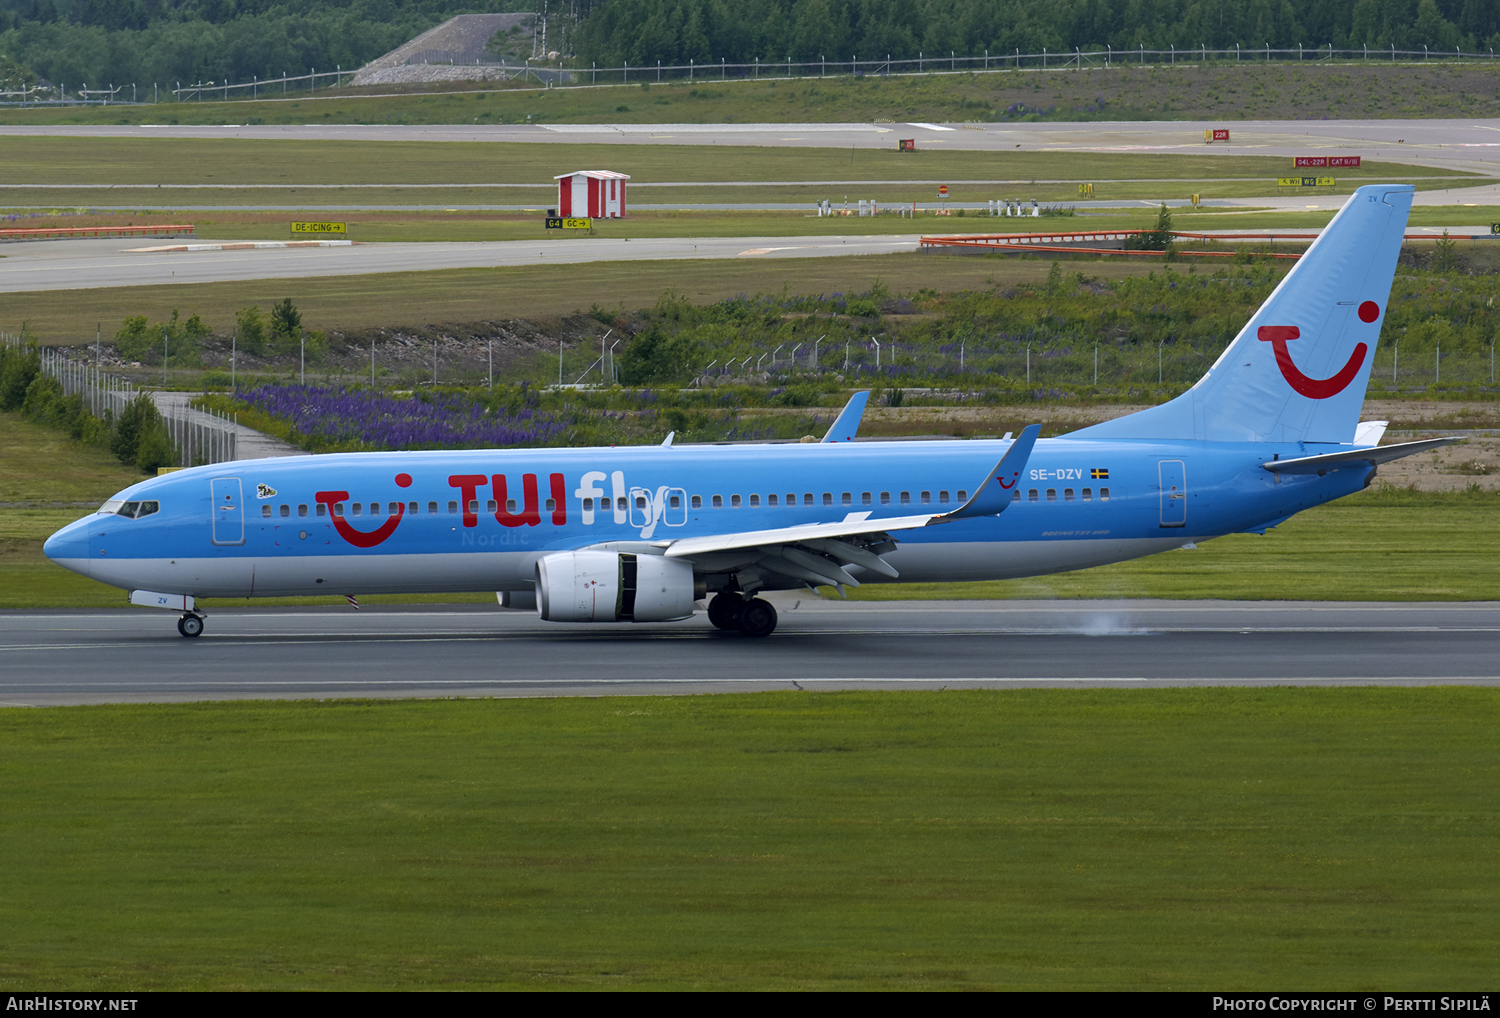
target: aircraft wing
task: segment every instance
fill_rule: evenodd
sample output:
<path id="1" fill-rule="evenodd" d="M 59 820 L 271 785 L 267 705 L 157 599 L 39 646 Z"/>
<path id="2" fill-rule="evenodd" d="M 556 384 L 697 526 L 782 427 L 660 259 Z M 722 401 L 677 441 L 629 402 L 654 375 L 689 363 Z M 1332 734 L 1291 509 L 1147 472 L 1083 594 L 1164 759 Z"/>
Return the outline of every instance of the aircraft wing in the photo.
<path id="1" fill-rule="evenodd" d="M 1291 474 L 1317 474 L 1355 463 L 1366 463 L 1373 466 L 1462 441 L 1458 438 L 1439 438 L 1397 444 L 1356 449 L 1312 456 L 1268 461 L 1261 463 L 1262 468 L 1271 472 Z"/>
<path id="2" fill-rule="evenodd" d="M 790 527 L 684 539 L 673 542 L 665 551 L 666 557 L 688 557 L 707 553 L 785 544 L 818 539 L 863 536 L 927 526 L 939 517 L 937 513 L 889 518 L 870 519 L 871 512 L 848 513 L 842 522 L 811 524 Z"/>
<path id="3" fill-rule="evenodd" d="M 889 534 L 969 518 L 997 515 L 1012 503 L 1012 494 L 1039 435 L 1039 425 L 1030 425 L 1019 436 L 992 470 L 988 471 L 970 499 L 962 506 L 950 512 L 874 518 L 872 510 L 848 513 L 842 521 L 682 539 L 667 545 L 664 555 L 674 558 L 729 558 L 767 572 L 817 584 L 859 586 L 859 581 L 845 568 L 852 565 L 893 578 L 900 574 L 879 555 L 894 548 Z"/>

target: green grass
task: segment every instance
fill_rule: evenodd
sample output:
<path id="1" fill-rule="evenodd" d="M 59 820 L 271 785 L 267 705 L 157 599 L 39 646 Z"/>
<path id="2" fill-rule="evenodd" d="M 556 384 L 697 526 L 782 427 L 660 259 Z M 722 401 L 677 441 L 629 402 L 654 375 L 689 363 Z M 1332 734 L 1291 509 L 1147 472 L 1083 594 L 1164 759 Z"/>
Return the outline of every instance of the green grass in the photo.
<path id="1" fill-rule="evenodd" d="M 128 314 L 146 314 L 159 321 L 179 307 L 184 316 L 196 312 L 213 328 L 227 332 L 238 310 L 252 303 L 267 307 L 291 295 L 308 329 L 396 328 L 400 326 L 529 318 L 546 321 L 596 303 L 605 308 L 651 306 L 663 292 L 672 291 L 695 302 L 710 302 L 749 293 L 863 291 L 881 280 L 895 293 L 914 292 L 940 281 L 944 290 L 986 287 L 999 282 L 1040 282 L 1046 278 L 1051 263 L 913 253 L 840 258 L 617 262 L 591 264 L 586 294 L 580 292 L 575 266 L 537 266 L 415 272 L 13 293 L 5 295 L 0 324 L 16 332 L 23 321 L 48 342 L 92 343 L 100 320 L 111 334 Z M 1109 278 L 1144 275 L 1161 269 L 1159 264 L 1123 261 L 1088 265 L 1088 274 Z"/>
<path id="2" fill-rule="evenodd" d="M 0 413 L 0 503 L 100 501 L 121 488 L 142 478 L 139 471 L 124 466 L 108 451 L 76 442 L 60 431 L 30 423 L 16 413 Z"/>
<path id="3" fill-rule="evenodd" d="M 308 206 L 306 217 L 326 218 L 326 211 L 349 208 L 354 216 L 372 206 L 430 206 L 441 212 L 446 206 L 503 205 L 528 207 L 538 213 L 556 205 L 556 187 L 488 188 L 461 185 L 425 188 L 384 187 L 311 189 L 303 187 L 230 187 L 198 190 L 179 187 L 114 189 L 83 187 L 56 189 L 6 189 L 2 199 L 13 209 L 62 208 L 128 208 L 135 202 L 146 208 L 133 214 L 161 220 L 172 208 L 223 210 Z M 641 204 L 687 207 L 708 204 L 804 204 L 808 215 L 816 202 L 827 198 L 839 209 L 846 199 L 854 210 L 863 197 L 887 209 L 916 204 L 919 209 L 943 208 L 930 174 L 946 179 L 943 167 L 922 168 L 911 175 L 919 182 L 826 183 L 743 185 L 715 184 L 663 187 L 633 186 L 629 192 L 633 215 L 619 226 L 628 228 L 656 220 L 649 211 L 642 215 Z M 1098 184 L 1088 200 L 1155 202 L 1186 199 L 1195 192 L 1207 199 L 1254 198 L 1282 194 L 1271 175 L 1247 179 L 1192 179 L 1121 181 Z M 1075 180 L 1037 181 L 1004 178 L 984 183 L 959 182 L 950 187 L 949 201 L 970 203 L 1006 198 L 1068 206 L 1079 200 Z M 1363 184 L 1416 182 L 1420 191 L 1486 184 L 1485 178 L 1431 176 L 1405 173 L 1393 166 L 1387 176 L 1343 177 L 1336 186 L 1309 192 L 1316 198 L 1349 194 Z M 619 157 L 606 154 L 595 159 L 610 166 L 635 169 Z M 195 221 L 202 211 L 170 212 L 174 220 Z M 1087 171 L 1089 156 L 1077 159 L 1073 169 Z"/>
<path id="4" fill-rule="evenodd" d="M 1500 946 L 1500 856 L 1495 855 L 1498 693 L 1478 688 L 1218 689 L 724 695 L 709 697 L 107 706 L 0 712 L 0 854 L 6 861 L 0 982 L 6 989 L 937 988 L 1168 989 L 1481 990 L 1493 985 Z"/>
<path id="5" fill-rule="evenodd" d="M 1454 601 L 1500 599 L 1500 533 L 1493 525 L 1500 511 L 1500 493 L 1480 491 L 1422 492 L 1376 488 L 1299 514 L 1263 536 L 1238 534 L 1200 544 L 1196 550 L 1177 550 L 1137 560 L 1082 571 L 1018 580 L 975 583 L 871 585 L 849 592 L 852 600 L 1055 598 L 1214 598 L 1256 600 Z"/>
<path id="6" fill-rule="evenodd" d="M 1345 62 L 1288 64 L 1248 61 L 1198 65 L 1180 61 L 1172 67 L 1113 66 L 1068 70 L 851 77 L 801 77 L 794 80 L 718 81 L 709 67 L 694 81 L 548 89 L 443 82 L 428 86 L 374 86 L 251 100 L 82 108 L 8 109 L 0 112 L 0 124 L 456 124 L 605 122 L 626 123 L 808 123 L 885 121 L 899 134 L 907 122 L 1210 120 L 1226 124 L 1245 119 L 1479 118 L 1500 116 L 1497 69 L 1491 64 Z M 765 65 L 763 76 L 777 73 L 773 65 Z"/>
<path id="7" fill-rule="evenodd" d="M 1160 180 L 1198 182 L 1229 178 L 1275 178 L 1290 173 L 1288 157 L 1202 154 L 1172 155 L 1022 151 L 1013 152 L 951 151 L 897 152 L 894 145 L 855 149 L 744 146 L 572 144 L 500 144 L 488 142 L 368 141 L 36 137 L 4 149 L 0 169 L 7 184 L 132 185 L 103 195 L 109 205 L 138 200 L 154 205 L 175 203 L 155 200 L 158 185 L 208 184 L 213 190 L 187 192 L 192 204 L 202 204 L 223 187 L 269 186 L 280 205 L 297 184 L 467 184 L 514 183 L 552 185 L 552 176 L 571 166 L 605 165 L 632 174 L 634 182 L 734 181 L 764 184 L 812 180 L 923 180 L 943 178 L 1003 181 Z M 1371 160 L 1358 170 L 1339 171 L 1341 180 L 1463 176 L 1455 171 Z M 365 191 L 405 203 L 425 203 L 425 190 L 392 193 L 364 189 L 298 192 L 294 201 L 322 204 L 329 193 L 360 200 Z M 504 201 L 511 188 L 458 191 L 468 200 Z M 652 201 L 667 189 L 635 188 L 635 201 Z M 251 194 L 249 204 L 265 200 L 266 194 Z M 43 204 L 56 203 L 42 191 Z"/>

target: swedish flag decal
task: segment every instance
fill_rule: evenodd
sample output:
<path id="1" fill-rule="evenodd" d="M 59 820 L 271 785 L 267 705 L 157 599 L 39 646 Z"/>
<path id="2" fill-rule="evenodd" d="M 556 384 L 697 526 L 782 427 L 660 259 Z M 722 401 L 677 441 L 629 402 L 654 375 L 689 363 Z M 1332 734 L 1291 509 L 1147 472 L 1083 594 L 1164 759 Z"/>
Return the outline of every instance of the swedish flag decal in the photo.
<path id="1" fill-rule="evenodd" d="M 1091 471 L 1091 477 L 1094 479 L 1109 479 L 1109 470 L 1106 468 L 1093 468 Z"/>

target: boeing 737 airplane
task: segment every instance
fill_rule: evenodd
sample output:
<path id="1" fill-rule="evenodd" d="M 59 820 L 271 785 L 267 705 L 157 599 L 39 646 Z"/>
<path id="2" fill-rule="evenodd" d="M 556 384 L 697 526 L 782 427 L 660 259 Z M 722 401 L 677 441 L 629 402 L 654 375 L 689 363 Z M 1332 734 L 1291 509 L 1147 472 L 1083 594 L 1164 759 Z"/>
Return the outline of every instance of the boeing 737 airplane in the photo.
<path id="1" fill-rule="evenodd" d="M 1361 490 L 1380 464 L 1451 441 L 1440 439 L 1378 447 L 1384 424 L 1358 421 L 1413 196 L 1409 184 L 1359 188 L 1203 378 L 1187 393 L 1165 404 L 1053 439 L 1038 440 L 1038 425 L 1003 440 L 851 443 L 867 394 L 858 394 L 821 443 L 585 448 L 357 453 L 219 464 L 184 470 L 135 484 L 47 540 L 45 554 L 68 569 L 129 591 L 129 603 L 178 611 L 181 635 L 198 636 L 205 621 L 195 599 L 334 594 L 499 591 L 502 605 L 531 608 L 554 622 L 668 621 L 688 618 L 706 597 L 708 621 L 721 629 L 765 637 L 777 626 L 774 607 L 756 593 L 807 586 L 1001 579 L 1067 571 L 1140 557 L 1235 532 L 1262 533 L 1300 511 Z"/>

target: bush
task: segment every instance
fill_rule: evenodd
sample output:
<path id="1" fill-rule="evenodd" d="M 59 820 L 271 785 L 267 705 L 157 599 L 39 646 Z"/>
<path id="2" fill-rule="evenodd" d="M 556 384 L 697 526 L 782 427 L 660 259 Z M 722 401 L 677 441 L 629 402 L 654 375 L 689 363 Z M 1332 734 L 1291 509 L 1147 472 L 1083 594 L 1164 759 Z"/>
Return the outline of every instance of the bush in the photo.
<path id="1" fill-rule="evenodd" d="M 306 355 L 309 361 L 316 364 L 322 363 L 326 357 L 328 350 L 326 334 L 321 329 L 306 333 Z"/>
<path id="2" fill-rule="evenodd" d="M 773 405 L 791 407 L 802 407 L 819 405 L 821 394 L 819 387 L 809 384 L 797 384 L 789 386 L 770 400 Z"/>
<path id="3" fill-rule="evenodd" d="M 116 349 L 119 356 L 125 361 L 145 361 L 154 350 L 146 315 L 127 317 L 115 336 Z"/>
<path id="4" fill-rule="evenodd" d="M 165 352 L 170 363 L 192 365 L 198 363 L 203 341 L 211 335 L 211 331 L 196 313 L 180 324 L 180 311 L 175 308 L 166 322 L 148 326 L 146 316 L 128 316 L 115 335 L 117 353 L 125 360 L 155 364 L 157 355 Z"/>
<path id="5" fill-rule="evenodd" d="M 21 408 L 32 383 L 40 374 L 40 356 L 35 348 L 0 347 L 0 410 L 17 410 Z"/>
<path id="6" fill-rule="evenodd" d="M 148 429 L 139 441 L 135 464 L 143 473 L 154 474 L 162 467 L 176 465 L 177 458 L 164 423 L 158 416 L 157 423 Z"/>
<path id="7" fill-rule="evenodd" d="M 81 427 L 81 418 L 86 416 L 80 396 L 65 396 L 62 385 L 57 379 L 39 374 L 28 387 L 21 408 L 24 417 L 36 423 L 68 431 L 77 437 Z"/>
<path id="8" fill-rule="evenodd" d="M 621 352 L 619 360 L 621 382 L 627 385 L 643 385 L 674 381 L 684 381 L 691 371 L 697 350 L 683 335 L 668 336 L 654 324 L 634 338 Z"/>

